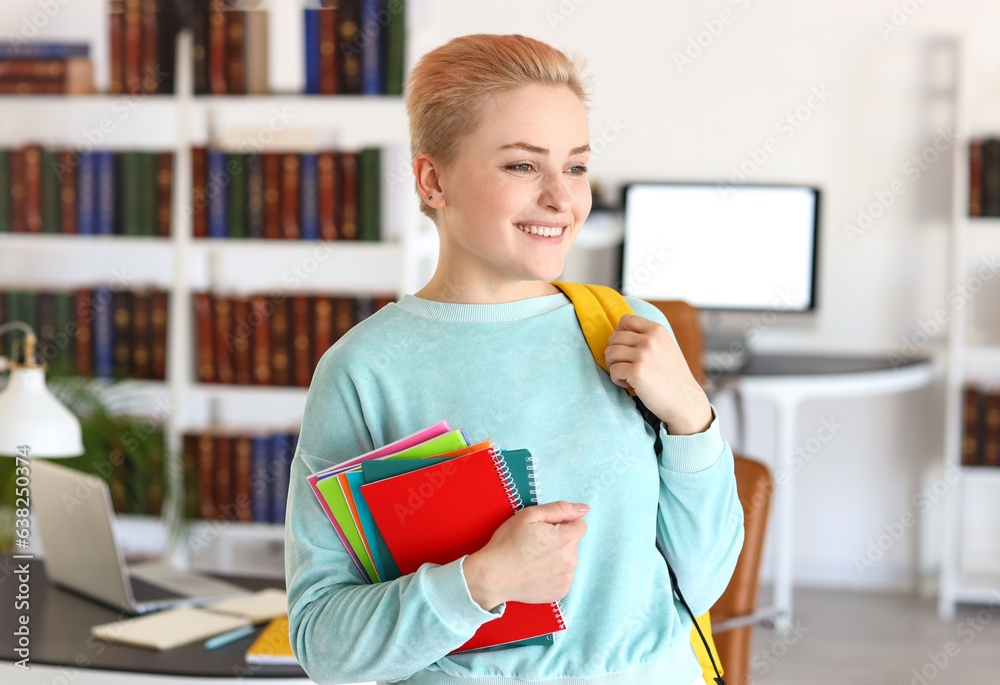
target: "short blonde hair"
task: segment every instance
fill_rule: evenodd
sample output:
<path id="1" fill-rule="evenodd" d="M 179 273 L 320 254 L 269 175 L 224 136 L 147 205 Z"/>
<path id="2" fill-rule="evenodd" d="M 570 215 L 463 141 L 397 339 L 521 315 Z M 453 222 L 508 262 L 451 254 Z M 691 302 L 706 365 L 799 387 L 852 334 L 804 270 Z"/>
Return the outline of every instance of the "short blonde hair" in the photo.
<path id="1" fill-rule="evenodd" d="M 418 153 L 427 153 L 445 167 L 456 157 L 461 139 L 477 127 L 485 114 L 501 94 L 520 87 L 533 84 L 566 85 L 576 94 L 586 109 L 589 101 L 589 84 L 583 72 L 585 60 L 577 54 L 572 60 L 561 51 L 541 41 L 517 34 L 473 34 L 456 38 L 424 55 L 412 70 L 406 84 L 406 102 L 411 142 L 411 164 Z M 420 197 L 420 211 L 436 222 L 436 211 Z"/>

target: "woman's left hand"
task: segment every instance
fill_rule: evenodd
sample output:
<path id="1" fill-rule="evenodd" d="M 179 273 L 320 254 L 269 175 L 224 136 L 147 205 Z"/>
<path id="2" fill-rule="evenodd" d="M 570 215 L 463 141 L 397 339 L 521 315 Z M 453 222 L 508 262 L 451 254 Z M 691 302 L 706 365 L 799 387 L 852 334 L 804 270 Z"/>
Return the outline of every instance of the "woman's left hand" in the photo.
<path id="1" fill-rule="evenodd" d="M 679 348 L 667 328 L 662 325 L 638 315 L 626 314 L 610 337 L 605 357 L 612 381 L 620 387 L 633 389 L 649 410 L 666 423 L 671 435 L 688 435 L 705 431 L 712 422 L 712 411 L 706 394 L 692 374 Z"/>

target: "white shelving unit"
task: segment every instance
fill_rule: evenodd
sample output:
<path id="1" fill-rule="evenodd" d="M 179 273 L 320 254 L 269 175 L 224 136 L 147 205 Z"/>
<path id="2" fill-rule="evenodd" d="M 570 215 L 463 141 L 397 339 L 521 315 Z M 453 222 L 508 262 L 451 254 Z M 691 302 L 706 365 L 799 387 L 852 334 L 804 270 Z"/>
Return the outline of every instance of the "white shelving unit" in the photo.
<path id="1" fill-rule="evenodd" d="M 123 97 L 0 97 L 0 146 L 13 147 L 33 142 L 52 147 L 75 147 L 107 117 L 116 121 L 113 131 L 92 146 L 97 149 L 150 149 L 174 151 L 171 237 L 167 238 L 0 234 L 0 288 L 78 288 L 111 282 L 116 276 L 137 285 L 151 285 L 169 290 L 167 365 L 165 382 L 135 382 L 144 410 L 164 420 L 169 460 L 168 476 L 176 486 L 182 482 L 181 446 L 184 432 L 213 424 L 283 428 L 300 423 L 306 395 L 305 388 L 209 385 L 196 382 L 192 294 L 202 289 L 228 293 L 327 292 L 345 295 L 394 294 L 398 297 L 418 290 L 432 276 L 437 256 L 437 235 L 432 223 L 420 213 L 409 164 L 407 120 L 401 97 L 315 96 L 195 97 L 193 93 L 190 32 L 178 35 L 176 95 L 146 97 L 123 113 Z M 391 238 L 378 243 L 351 242 L 193 239 L 191 215 L 191 146 L 213 144 L 225 148 L 263 129 L 275 132 L 269 143 L 252 146 L 255 151 L 306 149 L 313 145 L 344 150 L 370 146 L 382 147 L 382 233 Z M 284 537 L 282 525 L 194 522 L 190 537 L 211 535 L 224 548 L 215 552 L 222 571 L 254 571 L 240 566 L 239 553 L 226 544 L 260 541 L 273 547 Z M 181 564 L 188 562 L 185 541 L 172 541 L 170 555 Z M 125 521 L 122 526 L 148 536 L 145 526 Z M 167 510 L 164 515 L 169 522 L 180 513 Z M 288 279 L 296 268 L 305 278 Z"/>
<path id="2" fill-rule="evenodd" d="M 995 601 L 1000 582 L 1000 569 L 965 568 L 963 552 L 969 540 L 965 512 L 971 488 L 992 488 L 1000 497 L 1000 469 L 961 466 L 963 387 L 967 381 L 974 379 L 989 383 L 1000 383 L 1000 339 L 981 334 L 970 336 L 976 330 L 970 311 L 985 305 L 973 297 L 963 306 L 949 305 L 946 389 L 946 416 L 943 452 L 946 472 L 958 470 L 963 476 L 949 490 L 945 499 L 942 555 L 939 588 L 939 615 L 943 621 L 954 619 L 957 602 L 979 604 Z M 976 138 L 1000 135 L 1000 86 L 972 83 L 970 69 L 958 40 L 954 44 L 953 92 L 954 122 L 952 209 L 949 254 L 948 293 L 973 279 L 983 258 L 1000 256 L 1000 219 L 968 217 L 969 179 L 969 142 Z"/>

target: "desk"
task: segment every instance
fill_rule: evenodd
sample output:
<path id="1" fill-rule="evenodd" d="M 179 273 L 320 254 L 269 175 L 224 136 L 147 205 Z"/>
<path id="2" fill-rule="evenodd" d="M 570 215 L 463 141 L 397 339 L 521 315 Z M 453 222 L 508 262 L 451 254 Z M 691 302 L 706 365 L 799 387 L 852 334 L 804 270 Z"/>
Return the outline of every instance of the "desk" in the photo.
<path id="1" fill-rule="evenodd" d="M 776 452 L 772 461 L 774 473 L 783 477 L 773 479 L 773 548 L 774 554 L 773 607 L 759 611 L 755 615 L 775 618 L 775 628 L 784 633 L 792 626 L 793 595 L 794 479 L 793 458 L 798 407 L 804 400 L 850 396 L 869 396 L 910 391 L 928 385 L 939 370 L 927 359 L 915 359 L 893 366 L 887 356 L 868 357 L 813 356 L 778 354 L 761 354 L 752 356 L 748 364 L 735 375 L 711 375 L 715 379 L 735 387 L 744 398 L 771 402 L 776 408 Z"/>
<path id="2" fill-rule="evenodd" d="M 219 683 L 219 677 L 250 677 L 256 683 L 280 682 L 286 685 L 308 681 L 300 666 L 259 666 L 246 664 L 243 654 L 263 627 L 251 635 L 214 650 L 206 650 L 201 641 L 162 652 L 127 645 L 102 642 L 89 636 L 91 626 L 120 619 L 120 612 L 48 583 L 41 560 L 30 560 L 30 606 L 28 610 L 30 635 L 29 672 L 12 665 L 16 660 L 11 619 L 22 612 L 14 610 L 18 581 L 6 572 L 24 561 L 9 557 L 0 557 L 0 617 L 0 683 L 113 683 L 191 682 L 188 678 L 213 678 L 212 682 Z M 283 587 L 283 581 L 257 578 L 225 578 L 253 590 L 269 587 Z"/>

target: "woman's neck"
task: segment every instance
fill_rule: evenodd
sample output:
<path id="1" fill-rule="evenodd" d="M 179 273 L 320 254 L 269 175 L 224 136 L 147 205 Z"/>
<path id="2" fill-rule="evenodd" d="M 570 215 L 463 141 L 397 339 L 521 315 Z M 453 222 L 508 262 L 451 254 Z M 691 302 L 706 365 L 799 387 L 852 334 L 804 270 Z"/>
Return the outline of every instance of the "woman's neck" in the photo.
<path id="1" fill-rule="evenodd" d="M 433 301 L 458 304 L 496 304 L 516 301 L 554 294 L 558 294 L 560 290 L 546 281 L 507 281 L 491 283 L 487 282 L 465 282 L 456 278 L 450 278 L 437 271 L 430 281 L 414 295 L 420 298 Z"/>

